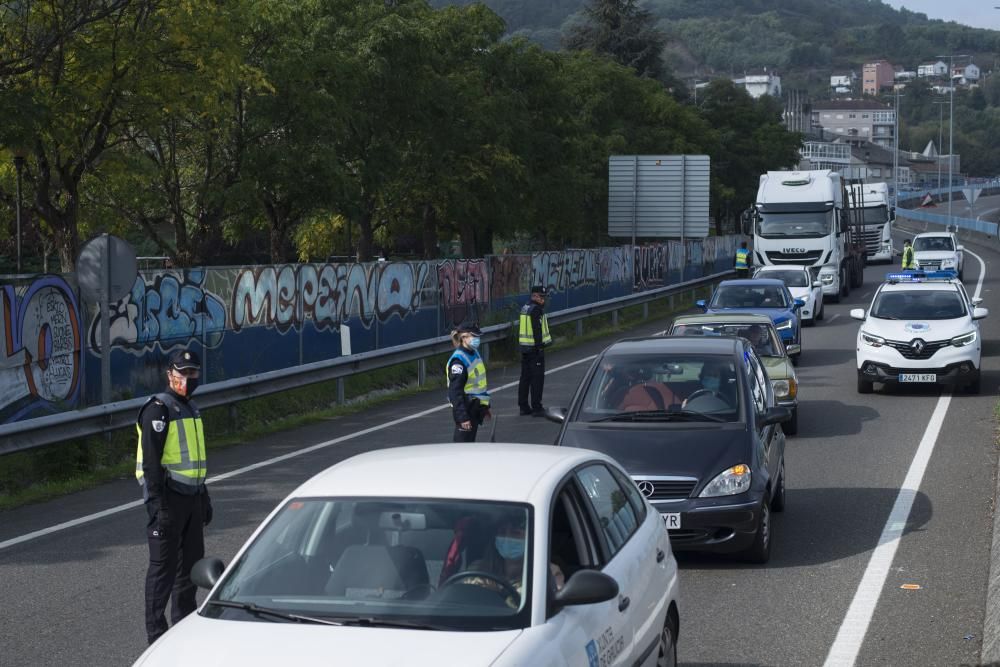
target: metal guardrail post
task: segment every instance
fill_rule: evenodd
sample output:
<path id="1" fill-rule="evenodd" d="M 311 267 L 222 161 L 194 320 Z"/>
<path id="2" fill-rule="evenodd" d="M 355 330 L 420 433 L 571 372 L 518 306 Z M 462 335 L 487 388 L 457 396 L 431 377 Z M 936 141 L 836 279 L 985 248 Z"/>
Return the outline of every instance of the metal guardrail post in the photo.
<path id="1" fill-rule="evenodd" d="M 426 382 L 426 359 L 422 358 L 417 360 L 417 380 L 418 386 L 424 386 Z"/>
<path id="2" fill-rule="evenodd" d="M 618 323 L 619 319 L 618 314 L 619 316 L 619 310 L 615 310 L 611 312 L 612 318 L 612 325 L 613 327 L 617 327 L 619 322 Z"/>
<path id="3" fill-rule="evenodd" d="M 643 304 L 643 319 L 648 319 L 649 317 L 649 306 L 648 302 Z"/>
<path id="4" fill-rule="evenodd" d="M 482 343 L 481 346 L 480 354 L 484 362 L 488 363 L 490 355 L 490 347 L 489 343 Z"/>
<path id="5" fill-rule="evenodd" d="M 343 377 L 339 377 L 341 378 L 337 378 L 337 404 L 342 406 L 346 403 L 345 394 L 345 381 Z"/>
<path id="6" fill-rule="evenodd" d="M 675 302 L 674 295 L 669 295 L 669 307 L 672 312 L 675 308 Z"/>
<path id="7" fill-rule="evenodd" d="M 583 333 L 583 321 L 584 320 L 580 319 L 576 321 L 576 336 L 578 337 L 582 337 Z"/>

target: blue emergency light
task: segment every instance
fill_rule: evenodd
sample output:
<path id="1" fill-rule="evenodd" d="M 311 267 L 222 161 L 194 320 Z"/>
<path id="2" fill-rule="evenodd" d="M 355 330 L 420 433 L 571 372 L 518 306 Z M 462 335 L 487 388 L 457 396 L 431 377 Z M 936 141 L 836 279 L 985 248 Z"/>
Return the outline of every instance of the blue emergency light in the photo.
<path id="1" fill-rule="evenodd" d="M 957 272 L 953 270 L 923 271 L 914 270 L 897 273 L 890 273 L 886 274 L 886 282 L 892 283 L 907 282 L 948 281 L 957 279 Z"/>

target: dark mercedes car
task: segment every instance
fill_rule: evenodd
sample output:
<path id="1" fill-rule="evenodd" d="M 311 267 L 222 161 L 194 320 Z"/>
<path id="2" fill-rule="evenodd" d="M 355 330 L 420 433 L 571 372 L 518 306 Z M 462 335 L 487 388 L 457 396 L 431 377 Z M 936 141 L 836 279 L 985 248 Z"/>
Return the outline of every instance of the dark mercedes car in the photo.
<path id="1" fill-rule="evenodd" d="M 669 336 L 622 340 L 608 347 L 593 364 L 568 408 L 550 408 L 545 416 L 563 424 L 555 444 L 599 450 L 618 460 L 664 519 L 674 549 L 736 553 L 753 562 L 767 562 L 771 547 L 771 511 L 782 512 L 785 502 L 784 452 L 786 440 L 780 425 L 791 417 L 789 409 L 777 406 L 765 368 L 747 340 L 735 337 L 679 337 Z"/>

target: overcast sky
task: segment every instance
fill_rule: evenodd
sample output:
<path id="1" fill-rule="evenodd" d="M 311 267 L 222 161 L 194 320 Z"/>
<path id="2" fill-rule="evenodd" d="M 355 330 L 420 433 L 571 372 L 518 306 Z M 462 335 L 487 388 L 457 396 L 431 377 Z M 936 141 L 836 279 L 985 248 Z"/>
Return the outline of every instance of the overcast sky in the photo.
<path id="1" fill-rule="evenodd" d="M 905 7 L 909 10 L 926 14 L 930 18 L 950 20 L 976 27 L 1000 30 L 1000 11 L 993 8 L 1000 5 L 1000 1 L 992 0 L 949 0 L 945 2 L 938 0 L 884 0 L 890 5 L 896 8 Z"/>

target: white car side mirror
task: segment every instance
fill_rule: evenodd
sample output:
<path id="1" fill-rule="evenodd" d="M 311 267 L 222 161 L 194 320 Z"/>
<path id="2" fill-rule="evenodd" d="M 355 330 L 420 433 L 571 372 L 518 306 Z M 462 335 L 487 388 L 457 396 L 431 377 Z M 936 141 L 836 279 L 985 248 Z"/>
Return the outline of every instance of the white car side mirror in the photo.
<path id="1" fill-rule="evenodd" d="M 983 299 L 979 297 L 975 297 L 970 299 L 970 301 L 973 306 L 979 306 L 983 301 Z"/>
<path id="2" fill-rule="evenodd" d="M 821 288 L 823 283 L 817 280 L 818 281 L 813 281 L 812 286 L 812 287 L 817 288 Z"/>
<path id="3" fill-rule="evenodd" d="M 865 309 L 857 308 L 850 311 L 850 317 L 857 320 L 861 320 L 861 321 L 865 320 Z"/>
<path id="4" fill-rule="evenodd" d="M 973 319 L 978 320 L 986 318 L 989 314 L 988 308 L 976 307 L 973 312 Z"/>
<path id="5" fill-rule="evenodd" d="M 963 252 L 964 250 L 964 246 L 958 244 L 957 249 L 959 252 Z"/>

